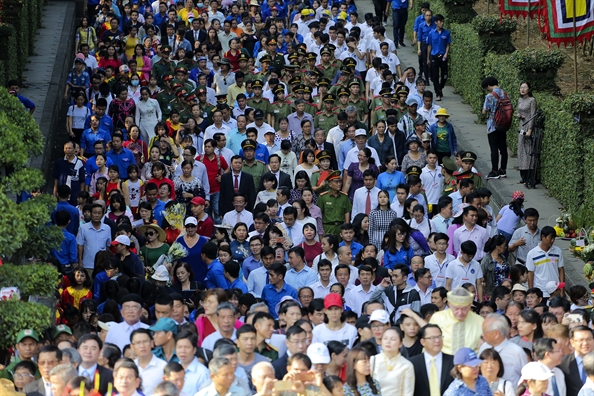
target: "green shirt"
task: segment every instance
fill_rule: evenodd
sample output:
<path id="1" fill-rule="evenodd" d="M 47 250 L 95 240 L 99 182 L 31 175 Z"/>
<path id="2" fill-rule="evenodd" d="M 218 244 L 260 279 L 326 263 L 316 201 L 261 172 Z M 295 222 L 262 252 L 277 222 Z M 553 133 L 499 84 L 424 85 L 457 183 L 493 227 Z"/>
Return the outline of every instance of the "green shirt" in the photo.
<path id="1" fill-rule="evenodd" d="M 276 131 L 280 129 L 279 122 L 280 118 L 289 116 L 293 112 L 292 108 L 289 104 L 285 102 L 286 103 L 273 102 L 270 106 L 270 112 L 275 120 L 273 125 Z"/>
<path id="2" fill-rule="evenodd" d="M 436 139 L 437 143 L 436 151 L 439 152 L 444 152 L 449 153 L 450 151 L 448 136 L 449 135 L 448 131 L 446 127 L 441 127 L 437 125 Z"/>
<path id="3" fill-rule="evenodd" d="M 150 248 L 145 245 L 140 250 L 140 257 L 143 262 L 145 267 L 151 267 L 157 262 L 161 255 L 166 254 L 169 250 L 170 246 L 168 244 L 164 243 L 161 247 L 157 248 Z"/>
<path id="4" fill-rule="evenodd" d="M 270 103 L 267 99 L 261 97 L 258 101 L 255 97 L 253 97 L 247 100 L 247 106 L 252 108 L 256 110 L 257 109 L 259 109 L 263 111 L 265 115 L 269 114 L 271 112 Z"/>
<path id="5" fill-rule="evenodd" d="M 255 352 L 270 359 L 272 361 L 274 361 L 278 359 L 279 355 L 278 350 L 272 346 L 264 342 L 263 346 L 261 349 L 255 348 Z"/>
<path id="6" fill-rule="evenodd" d="M 253 164 L 249 166 L 245 160 L 243 161 L 242 172 L 250 174 L 253 178 L 255 190 L 257 191 L 259 186 L 261 177 L 266 171 L 266 165 L 262 162 L 258 160 L 254 160 Z"/>
<path id="7" fill-rule="evenodd" d="M 339 222 L 344 223 L 345 219 L 345 214 L 350 213 L 352 209 L 352 204 L 347 194 L 340 192 L 338 196 L 331 195 L 330 192 L 321 193 L 318 199 L 317 205 L 320 209 L 322 214 L 322 219 L 324 224 L 338 223 Z"/>

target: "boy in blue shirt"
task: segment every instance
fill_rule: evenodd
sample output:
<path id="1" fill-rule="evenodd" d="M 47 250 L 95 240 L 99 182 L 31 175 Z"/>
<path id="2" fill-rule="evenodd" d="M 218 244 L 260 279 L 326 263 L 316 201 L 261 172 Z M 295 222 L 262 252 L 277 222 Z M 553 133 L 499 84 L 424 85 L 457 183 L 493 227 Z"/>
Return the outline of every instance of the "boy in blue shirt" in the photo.
<path id="1" fill-rule="evenodd" d="M 10 80 L 7 85 L 10 94 L 17 97 L 24 107 L 28 110 L 30 114 L 33 114 L 36 108 L 35 104 L 27 98 L 19 94 L 19 90 L 20 88 L 18 80 Z"/>
<path id="2" fill-rule="evenodd" d="M 430 67 L 430 72 L 436 95 L 436 101 L 440 101 L 443 96 L 443 88 L 447 80 L 448 69 L 447 58 L 449 53 L 451 41 L 451 36 L 449 31 L 443 28 L 444 24 L 444 18 L 442 14 L 437 14 L 434 19 L 437 28 L 430 32 L 427 38 L 427 62 Z"/>
<path id="3" fill-rule="evenodd" d="M 70 214 L 64 210 L 60 210 L 54 216 L 56 225 L 61 228 L 64 238 L 59 248 L 59 249 L 54 248 L 49 252 L 53 257 L 57 259 L 60 264 L 61 273 L 67 274 L 73 271 L 73 265 L 78 264 L 77 251 L 77 246 L 76 237 L 65 229 L 70 222 Z"/>

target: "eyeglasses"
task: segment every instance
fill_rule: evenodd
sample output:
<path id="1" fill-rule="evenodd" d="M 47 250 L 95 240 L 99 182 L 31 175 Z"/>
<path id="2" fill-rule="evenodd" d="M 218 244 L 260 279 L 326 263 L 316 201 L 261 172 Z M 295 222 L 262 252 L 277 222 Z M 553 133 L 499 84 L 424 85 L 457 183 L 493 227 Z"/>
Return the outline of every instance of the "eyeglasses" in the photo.
<path id="1" fill-rule="evenodd" d="M 430 274 L 427 276 L 421 277 L 424 279 L 432 279 L 432 275 Z"/>
<path id="2" fill-rule="evenodd" d="M 439 336 L 426 337 L 423 339 L 428 340 L 433 342 L 444 339 L 442 335 Z"/>
<path id="3" fill-rule="evenodd" d="M 35 377 L 32 374 L 28 373 L 22 373 L 24 374 L 18 373 L 16 373 L 12 376 L 16 379 L 23 379 L 31 377 Z"/>
<path id="4" fill-rule="evenodd" d="M 147 232 L 144 234 L 146 237 L 150 237 L 156 235 L 156 233 L 154 232 Z"/>

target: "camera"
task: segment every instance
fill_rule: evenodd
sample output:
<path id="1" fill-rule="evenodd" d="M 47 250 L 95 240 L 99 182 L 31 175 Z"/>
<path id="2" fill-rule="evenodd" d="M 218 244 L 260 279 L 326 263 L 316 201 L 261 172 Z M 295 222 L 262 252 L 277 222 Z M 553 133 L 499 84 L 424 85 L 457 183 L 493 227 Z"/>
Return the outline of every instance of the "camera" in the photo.
<path id="1" fill-rule="evenodd" d="M 526 135 L 526 131 L 524 130 L 520 130 L 519 133 L 521 135 Z"/>

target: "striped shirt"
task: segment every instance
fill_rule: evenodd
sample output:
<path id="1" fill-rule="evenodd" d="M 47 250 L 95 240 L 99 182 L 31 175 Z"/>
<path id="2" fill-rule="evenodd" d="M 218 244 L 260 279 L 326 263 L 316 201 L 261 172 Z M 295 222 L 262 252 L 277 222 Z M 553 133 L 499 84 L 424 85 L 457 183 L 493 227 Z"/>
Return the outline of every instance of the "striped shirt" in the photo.
<path id="1" fill-rule="evenodd" d="M 559 268 L 565 267 L 562 253 L 560 248 L 553 245 L 547 253 L 538 246 L 537 246 L 528 253 L 526 260 L 526 266 L 529 272 L 534 272 L 534 287 L 541 289 L 545 298 L 550 296 L 546 289 L 546 284 L 551 281 L 559 282 Z"/>

